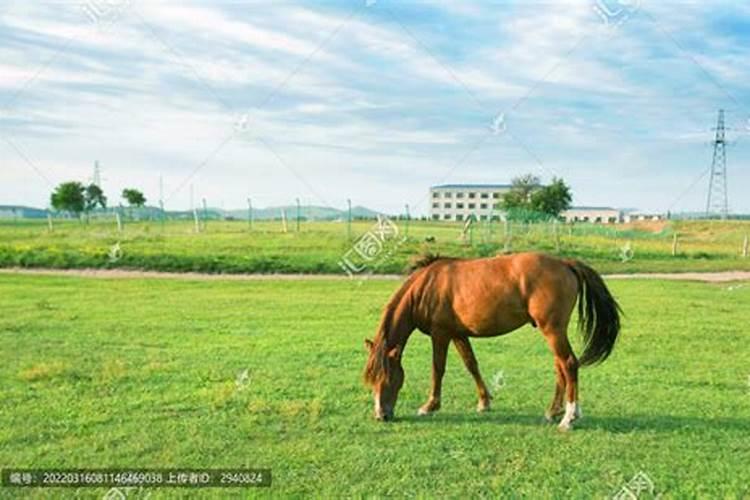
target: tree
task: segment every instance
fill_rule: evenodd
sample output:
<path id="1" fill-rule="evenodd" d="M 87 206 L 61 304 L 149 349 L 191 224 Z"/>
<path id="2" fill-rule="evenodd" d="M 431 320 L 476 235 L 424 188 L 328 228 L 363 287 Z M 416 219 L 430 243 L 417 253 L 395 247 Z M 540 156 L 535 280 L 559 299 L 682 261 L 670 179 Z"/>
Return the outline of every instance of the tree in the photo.
<path id="1" fill-rule="evenodd" d="M 102 208 L 106 208 L 107 199 L 102 190 L 98 185 L 94 184 L 89 184 L 85 189 L 84 195 L 85 199 L 85 211 L 88 212 L 94 209 L 98 206 Z"/>
<path id="2" fill-rule="evenodd" d="M 570 189 L 562 179 L 555 177 L 549 185 L 544 186 L 540 184 L 540 179 L 532 174 L 527 174 L 513 179 L 511 188 L 503 197 L 501 206 L 506 212 L 508 218 L 526 220 L 555 218 L 559 216 L 561 212 L 569 208 L 572 200 L 572 195 Z"/>
<path id="3" fill-rule="evenodd" d="M 128 203 L 130 207 L 142 207 L 146 204 L 146 199 L 142 192 L 136 189 L 125 188 L 122 193 L 122 196 Z"/>
<path id="4" fill-rule="evenodd" d="M 69 213 L 78 217 L 84 210 L 86 206 L 85 187 L 79 182 L 72 181 L 62 183 L 55 188 L 50 198 L 52 207 L 56 210 L 69 212 Z"/>
<path id="5" fill-rule="evenodd" d="M 532 174 L 527 174 L 513 179 L 511 189 L 503 195 L 500 207 L 507 212 L 509 218 L 527 218 L 520 214 L 528 212 L 530 208 L 530 204 L 532 193 L 540 188 L 540 179 Z"/>
<path id="6" fill-rule="evenodd" d="M 572 195 L 570 188 L 561 178 L 554 177 L 551 183 L 532 193 L 530 204 L 532 210 L 557 218 L 565 210 L 571 207 Z"/>

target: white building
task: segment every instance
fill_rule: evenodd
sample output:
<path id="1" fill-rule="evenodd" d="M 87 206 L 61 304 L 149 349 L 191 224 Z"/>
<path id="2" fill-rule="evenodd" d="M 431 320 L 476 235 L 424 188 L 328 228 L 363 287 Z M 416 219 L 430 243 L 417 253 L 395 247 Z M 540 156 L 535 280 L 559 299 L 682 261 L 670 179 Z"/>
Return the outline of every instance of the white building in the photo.
<path id="1" fill-rule="evenodd" d="M 623 213 L 621 210 L 609 207 L 572 207 L 561 214 L 566 223 L 585 222 L 604 224 L 614 224 L 623 222 Z"/>
<path id="2" fill-rule="evenodd" d="M 447 184 L 430 187 L 430 216 L 431 220 L 462 221 L 473 215 L 479 220 L 500 220 L 502 215 L 499 207 L 503 194 L 510 190 L 511 185 L 507 184 Z"/>

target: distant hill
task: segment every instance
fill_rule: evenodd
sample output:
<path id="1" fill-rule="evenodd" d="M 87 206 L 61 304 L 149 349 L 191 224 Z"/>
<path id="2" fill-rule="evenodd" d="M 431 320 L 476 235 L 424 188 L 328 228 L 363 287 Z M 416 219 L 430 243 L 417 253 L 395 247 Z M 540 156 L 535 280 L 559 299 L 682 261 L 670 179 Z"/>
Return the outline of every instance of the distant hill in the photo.
<path id="1" fill-rule="evenodd" d="M 317 206 L 301 206 L 299 215 L 305 220 L 345 220 L 348 216 L 347 211 L 329 207 Z M 0 218 L 46 218 L 49 210 L 23 206 L 7 205 L 0 205 Z M 258 208 L 253 209 L 253 219 L 258 220 L 277 220 L 282 218 L 282 211 L 286 211 L 286 217 L 291 220 L 296 217 L 296 205 L 274 207 Z M 248 209 L 226 210 L 215 208 L 207 208 L 207 217 L 214 220 L 229 219 L 248 220 Z M 124 208 L 126 213 L 138 219 L 158 219 L 161 215 L 160 208 L 152 206 L 146 206 L 139 209 Z M 359 206 L 352 208 L 352 218 L 357 219 L 375 219 L 379 213 L 365 207 Z M 193 215 L 191 211 L 175 211 L 165 210 L 165 216 L 169 219 L 192 219 Z M 110 214 L 120 207 L 108 207 L 107 209 L 91 212 L 93 217 Z M 203 209 L 198 209 L 199 215 L 203 216 Z"/>
<path id="2" fill-rule="evenodd" d="M 316 206 L 302 206 L 300 209 L 300 217 L 306 220 L 334 220 L 345 219 L 348 217 L 347 210 L 342 210 L 330 207 Z M 253 218 L 256 220 L 276 220 L 282 218 L 282 212 L 285 212 L 288 219 L 292 219 L 296 217 L 297 207 L 293 205 L 283 206 L 263 208 L 257 208 L 253 210 Z M 380 213 L 369 209 L 365 207 L 358 206 L 352 208 L 352 217 L 356 219 L 374 219 Z M 224 216 L 236 219 L 248 220 L 248 210 L 230 210 L 226 211 L 217 209 L 210 209 Z"/>
<path id="3" fill-rule="evenodd" d="M 48 213 L 47 209 L 40 209 L 31 207 L 14 205 L 0 205 L 0 218 L 46 218 Z"/>

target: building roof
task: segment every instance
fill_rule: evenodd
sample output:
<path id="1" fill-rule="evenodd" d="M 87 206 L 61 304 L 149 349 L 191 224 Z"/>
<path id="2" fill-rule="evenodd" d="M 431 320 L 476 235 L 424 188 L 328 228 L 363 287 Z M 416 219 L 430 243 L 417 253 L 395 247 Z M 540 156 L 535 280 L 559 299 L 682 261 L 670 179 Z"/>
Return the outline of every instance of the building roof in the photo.
<path id="1" fill-rule="evenodd" d="M 597 206 L 573 206 L 575 207 L 571 207 L 567 210 L 571 211 L 578 210 L 601 210 L 620 211 L 620 209 L 615 208 L 611 207 Z"/>
<path id="2" fill-rule="evenodd" d="M 444 184 L 440 185 L 431 186 L 430 190 L 431 189 L 508 189 L 513 186 L 509 184 Z"/>

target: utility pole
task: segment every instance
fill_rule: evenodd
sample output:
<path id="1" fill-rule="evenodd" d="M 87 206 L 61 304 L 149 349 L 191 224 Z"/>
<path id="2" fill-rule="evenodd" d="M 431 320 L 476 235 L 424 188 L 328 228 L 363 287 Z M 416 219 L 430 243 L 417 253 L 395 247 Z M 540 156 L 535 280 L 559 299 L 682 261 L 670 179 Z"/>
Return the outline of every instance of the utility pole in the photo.
<path id="1" fill-rule="evenodd" d="M 101 174 L 100 165 L 98 160 L 96 160 L 94 164 L 94 170 L 92 178 L 92 184 L 96 185 L 96 186 L 101 188 Z"/>
<path id="2" fill-rule="evenodd" d="M 247 199 L 248 207 L 248 220 L 249 230 L 251 230 L 252 232 L 253 226 L 253 213 L 252 200 L 249 196 Z"/>
<path id="3" fill-rule="evenodd" d="M 724 109 L 719 109 L 715 138 L 713 144 L 714 148 L 710 176 L 706 208 L 706 216 L 718 214 L 722 220 L 726 220 L 728 213 L 728 198 L 726 164 L 726 148 L 724 114 Z"/>
<path id="4" fill-rule="evenodd" d="M 296 198 L 296 232 L 299 232 L 300 230 L 301 207 L 299 198 Z"/>
<path id="5" fill-rule="evenodd" d="M 159 180 L 159 196 L 160 216 L 160 220 L 162 229 L 163 231 L 165 219 L 164 202 L 164 192 L 163 177 L 164 176 L 160 175 Z"/>
<path id="6" fill-rule="evenodd" d="M 348 240 L 351 241 L 352 237 L 352 208 L 351 199 L 347 199 L 348 211 L 348 219 L 347 230 Z"/>

